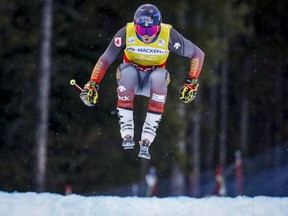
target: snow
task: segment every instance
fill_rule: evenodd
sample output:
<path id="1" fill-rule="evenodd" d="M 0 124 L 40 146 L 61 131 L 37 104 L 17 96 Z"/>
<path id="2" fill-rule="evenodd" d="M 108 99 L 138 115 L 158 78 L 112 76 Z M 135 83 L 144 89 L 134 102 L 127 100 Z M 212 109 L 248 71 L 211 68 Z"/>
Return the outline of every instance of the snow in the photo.
<path id="1" fill-rule="evenodd" d="M 138 197 L 98 196 L 83 196 L 74 194 L 68 195 L 64 195 L 49 193 L 41 193 L 27 192 L 23 193 L 15 192 L 14 193 L 0 192 L 0 215 L 3 216 L 93 216 L 144 216 L 207 216 L 288 216 L 288 197 L 269 197 L 265 196 L 249 197 L 241 196 L 233 198 L 208 197 L 204 198 L 178 197 L 157 198 L 155 197 L 150 198 Z"/>

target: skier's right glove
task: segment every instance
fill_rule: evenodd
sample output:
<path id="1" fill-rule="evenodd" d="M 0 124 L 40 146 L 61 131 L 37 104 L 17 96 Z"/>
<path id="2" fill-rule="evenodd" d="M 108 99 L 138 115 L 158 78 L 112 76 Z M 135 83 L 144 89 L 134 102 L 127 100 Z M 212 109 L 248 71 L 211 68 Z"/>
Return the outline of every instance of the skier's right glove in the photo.
<path id="1" fill-rule="evenodd" d="M 98 99 L 98 94 L 99 86 L 96 82 L 90 81 L 84 86 L 82 93 L 81 91 L 80 96 L 80 97 L 82 101 L 83 101 L 85 105 L 89 106 L 93 106 L 97 103 Z"/>
<path id="2" fill-rule="evenodd" d="M 182 88 L 181 91 L 180 96 L 180 100 L 184 102 L 184 103 L 188 103 L 195 99 L 196 97 L 197 92 L 199 84 L 198 83 L 198 79 L 186 78 L 185 83 Z"/>

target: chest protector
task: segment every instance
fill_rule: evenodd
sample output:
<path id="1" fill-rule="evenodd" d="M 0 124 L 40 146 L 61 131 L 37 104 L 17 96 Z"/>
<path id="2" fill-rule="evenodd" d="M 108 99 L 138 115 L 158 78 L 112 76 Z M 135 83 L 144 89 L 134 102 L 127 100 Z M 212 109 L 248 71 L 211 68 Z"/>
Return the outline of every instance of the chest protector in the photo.
<path id="1" fill-rule="evenodd" d="M 134 27 L 134 23 L 132 22 L 127 24 L 126 33 L 126 47 L 124 51 L 124 61 L 134 63 L 138 65 L 145 66 L 165 66 L 166 61 L 169 55 L 168 45 L 169 43 L 171 25 L 165 24 L 161 24 L 161 29 L 157 39 L 153 43 L 147 44 L 138 39 Z"/>

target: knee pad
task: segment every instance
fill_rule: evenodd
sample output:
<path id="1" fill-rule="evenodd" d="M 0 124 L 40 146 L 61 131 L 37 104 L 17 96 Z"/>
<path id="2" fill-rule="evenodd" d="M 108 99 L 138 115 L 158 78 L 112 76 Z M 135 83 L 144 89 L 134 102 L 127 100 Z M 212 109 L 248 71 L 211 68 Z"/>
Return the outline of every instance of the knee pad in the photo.
<path id="1" fill-rule="evenodd" d="M 121 76 L 124 70 L 125 73 L 125 69 L 126 71 L 129 67 L 129 70 L 136 71 L 136 70 L 131 63 L 123 63 L 121 64 L 120 64 L 116 70 L 116 77 L 117 83 L 121 78 Z"/>
<path id="2" fill-rule="evenodd" d="M 156 82 L 158 84 L 164 83 L 167 87 L 169 85 L 170 81 L 170 75 L 168 71 L 166 69 L 162 68 L 158 68 L 156 69 L 152 72 L 151 76 L 152 84 L 154 81 L 154 83 Z"/>

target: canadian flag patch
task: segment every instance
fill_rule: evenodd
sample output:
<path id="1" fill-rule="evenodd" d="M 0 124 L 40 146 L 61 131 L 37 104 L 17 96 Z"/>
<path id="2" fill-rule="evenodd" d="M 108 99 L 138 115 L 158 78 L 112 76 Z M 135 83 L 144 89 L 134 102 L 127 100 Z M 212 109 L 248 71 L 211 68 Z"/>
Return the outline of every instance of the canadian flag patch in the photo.
<path id="1" fill-rule="evenodd" d="M 121 46 L 122 42 L 121 37 L 116 37 L 114 41 L 116 46 L 119 47 Z"/>

